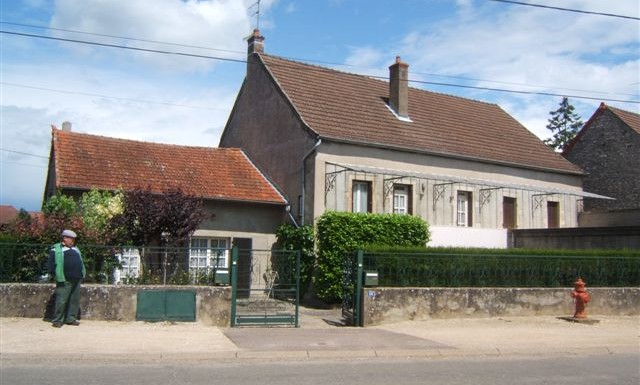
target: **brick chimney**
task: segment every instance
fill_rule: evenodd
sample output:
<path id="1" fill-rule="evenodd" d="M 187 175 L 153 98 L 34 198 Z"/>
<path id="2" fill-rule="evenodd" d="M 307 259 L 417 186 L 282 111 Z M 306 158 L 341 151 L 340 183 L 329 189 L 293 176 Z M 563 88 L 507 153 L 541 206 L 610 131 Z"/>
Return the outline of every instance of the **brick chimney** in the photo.
<path id="1" fill-rule="evenodd" d="M 394 64 L 389 67 L 390 74 L 389 93 L 389 104 L 393 111 L 401 118 L 408 118 L 408 64 L 401 61 L 400 56 L 397 56 Z"/>
<path id="2" fill-rule="evenodd" d="M 259 29 L 254 29 L 252 34 L 248 40 L 248 55 L 255 53 L 264 53 L 264 42 L 265 38 L 261 35 Z"/>
<path id="3" fill-rule="evenodd" d="M 259 60 L 255 59 L 253 54 L 260 54 L 264 53 L 264 37 L 260 33 L 259 29 L 256 28 L 248 39 L 247 71 L 247 76 L 251 73 L 255 66 L 255 65 Z"/>

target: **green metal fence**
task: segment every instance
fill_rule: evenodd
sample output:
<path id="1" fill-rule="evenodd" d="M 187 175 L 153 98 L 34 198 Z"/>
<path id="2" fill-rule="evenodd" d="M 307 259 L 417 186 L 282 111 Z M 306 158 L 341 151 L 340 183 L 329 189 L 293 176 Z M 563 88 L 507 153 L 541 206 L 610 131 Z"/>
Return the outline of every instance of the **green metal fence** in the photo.
<path id="1" fill-rule="evenodd" d="M 590 287 L 619 287 L 640 285 L 640 258 L 620 256 L 552 256 L 520 255 L 433 254 L 363 253 L 363 269 L 376 271 L 378 275 L 379 285 L 389 287 L 571 287 L 578 277 L 582 277 Z"/>
<path id="2" fill-rule="evenodd" d="M 170 285 L 206 285 L 229 284 L 229 250 L 217 249 L 163 247 L 113 246 L 87 245 L 79 244 L 87 272 L 86 283 L 114 283 Z M 52 277 L 47 277 L 47 258 L 51 245 L 38 244 L 0 243 L 0 282 L 41 282 L 50 281 Z"/>

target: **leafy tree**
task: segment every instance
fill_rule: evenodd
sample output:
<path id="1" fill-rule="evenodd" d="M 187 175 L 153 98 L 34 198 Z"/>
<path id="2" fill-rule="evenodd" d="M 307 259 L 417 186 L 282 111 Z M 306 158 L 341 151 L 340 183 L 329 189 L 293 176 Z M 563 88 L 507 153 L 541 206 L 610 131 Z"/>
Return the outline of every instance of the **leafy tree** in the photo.
<path id="1" fill-rule="evenodd" d="M 160 202 L 163 213 L 160 223 L 164 240 L 168 245 L 175 246 L 183 246 L 187 245 L 192 234 L 205 219 L 210 218 L 210 215 L 204 210 L 202 200 L 196 197 L 184 194 L 180 189 L 171 189 L 164 193 Z"/>
<path id="2" fill-rule="evenodd" d="M 113 217 L 113 225 L 119 229 L 119 238 L 121 242 L 138 245 L 154 245 L 185 246 L 191 235 L 197 228 L 201 222 L 209 217 L 202 206 L 202 202 L 199 198 L 185 194 L 179 189 L 170 189 L 161 194 L 152 192 L 150 188 L 144 189 L 138 188 L 124 192 L 122 207 L 122 213 Z"/>
<path id="3" fill-rule="evenodd" d="M 77 205 L 74 199 L 71 197 L 63 194 L 58 190 L 54 196 L 51 196 L 48 200 L 43 203 L 42 210 L 45 215 L 56 214 L 69 217 L 77 213 Z"/>
<path id="4" fill-rule="evenodd" d="M 115 237 L 116 229 L 114 229 L 112 221 L 114 217 L 122 213 L 123 209 L 123 201 L 124 193 L 120 190 L 113 193 L 109 191 L 101 191 L 93 189 L 88 192 L 83 194 L 80 200 L 79 206 L 79 210 L 84 222 L 86 232 L 85 236 L 91 239 L 97 244 L 109 244 L 115 241 Z"/>
<path id="5" fill-rule="evenodd" d="M 575 136 L 583 124 L 579 115 L 574 112 L 575 108 L 569 102 L 567 97 L 563 97 L 559 107 L 557 110 L 548 112 L 551 116 L 548 120 L 549 124 L 545 127 L 550 130 L 554 135 L 550 138 L 544 140 L 544 143 L 556 151 L 562 151 L 565 147 Z"/>
<path id="6" fill-rule="evenodd" d="M 176 248 L 187 246 L 189 238 L 203 220 L 207 219 L 209 216 L 202 206 L 202 202 L 199 198 L 185 194 L 179 189 L 171 189 L 161 193 L 154 193 L 148 186 L 145 190 L 140 188 L 124 192 L 123 209 L 121 214 L 114 216 L 112 224 L 118 231 L 117 237 L 121 244 L 143 246 L 142 253 L 143 261 L 152 268 L 160 270 L 159 266 L 173 266 L 173 270 L 170 274 L 170 280 L 181 275 L 181 269 L 186 256 L 177 249 L 169 250 L 165 253 L 155 253 L 146 246 L 165 246 Z"/>

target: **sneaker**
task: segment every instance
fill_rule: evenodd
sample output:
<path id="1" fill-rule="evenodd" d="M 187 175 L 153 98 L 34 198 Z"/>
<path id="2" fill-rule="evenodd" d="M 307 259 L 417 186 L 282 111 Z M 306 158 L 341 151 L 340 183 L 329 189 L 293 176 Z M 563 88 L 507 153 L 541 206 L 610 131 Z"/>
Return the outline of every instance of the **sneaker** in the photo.
<path id="1" fill-rule="evenodd" d="M 53 324 L 52 322 L 52 327 L 59 328 L 60 328 L 64 325 L 63 324 L 58 322 L 54 322 Z"/>
<path id="2" fill-rule="evenodd" d="M 80 324 L 80 322 L 76 320 L 71 322 L 65 323 L 67 325 L 75 326 L 79 326 Z"/>

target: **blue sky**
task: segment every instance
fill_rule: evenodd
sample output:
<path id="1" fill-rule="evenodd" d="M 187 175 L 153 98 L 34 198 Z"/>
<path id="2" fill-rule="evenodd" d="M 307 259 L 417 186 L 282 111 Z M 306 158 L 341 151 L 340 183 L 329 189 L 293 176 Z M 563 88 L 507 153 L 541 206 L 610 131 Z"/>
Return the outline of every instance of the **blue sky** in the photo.
<path id="1" fill-rule="evenodd" d="M 606 101 L 609 105 L 640 113 L 640 21 L 538 8 L 487 0 L 298 0 L 261 0 L 260 25 L 267 53 L 361 74 L 384 76 L 397 55 L 410 65 L 411 80 L 590 97 L 569 99 L 585 122 L 603 99 L 624 100 L 637 103 Z M 51 137 L 51 125 L 71 120 L 74 131 L 120 138 L 187 145 L 216 146 L 244 76 L 246 64 L 230 61 L 192 58 L 93 46 L 0 33 L 0 204 L 39 211 L 42 202 Z M 257 24 L 255 0 L 111 0 L 0 0 L 1 30 L 6 31 L 243 60 L 246 55 L 246 38 Z M 555 110 L 562 97 L 518 94 L 416 83 L 411 86 L 498 104 L 541 139 L 551 135 L 545 127 L 551 110 Z M 602 1 L 598 0 L 525 0 L 531 3 L 636 17 L 640 16 L 637 0 Z M 133 40 L 99 35 L 140 39 Z"/>

